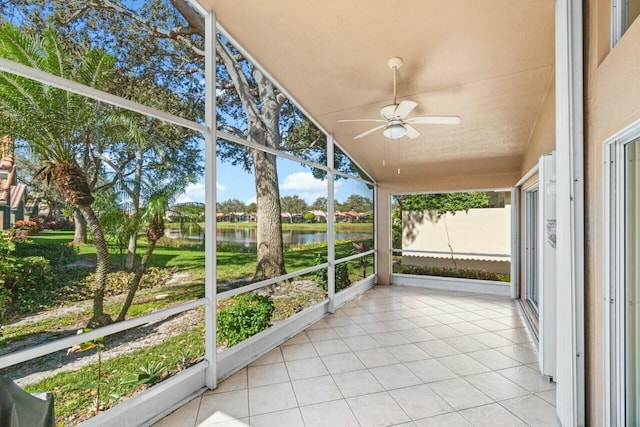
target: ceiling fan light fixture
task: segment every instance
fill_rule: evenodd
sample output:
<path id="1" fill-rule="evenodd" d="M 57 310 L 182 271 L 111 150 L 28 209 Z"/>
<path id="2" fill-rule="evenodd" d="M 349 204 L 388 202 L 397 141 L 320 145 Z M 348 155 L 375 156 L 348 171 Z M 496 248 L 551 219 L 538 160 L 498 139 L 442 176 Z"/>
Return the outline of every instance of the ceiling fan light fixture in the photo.
<path id="1" fill-rule="evenodd" d="M 398 139 L 406 135 L 407 131 L 405 127 L 400 123 L 392 123 L 384 129 L 383 133 L 386 138 L 393 139 Z"/>

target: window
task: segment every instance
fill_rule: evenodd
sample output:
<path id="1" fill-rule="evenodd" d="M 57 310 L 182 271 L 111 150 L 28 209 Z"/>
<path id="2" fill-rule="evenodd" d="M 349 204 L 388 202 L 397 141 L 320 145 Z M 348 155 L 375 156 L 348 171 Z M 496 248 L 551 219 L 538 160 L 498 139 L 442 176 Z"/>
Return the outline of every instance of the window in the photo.
<path id="1" fill-rule="evenodd" d="M 615 45 L 617 42 L 640 14 L 640 0 L 612 0 L 612 45 Z"/>
<path id="2" fill-rule="evenodd" d="M 605 176 L 609 181 L 605 186 L 610 206 L 606 223 L 608 255 L 606 259 L 605 282 L 605 292 L 610 292 L 606 299 L 610 302 L 608 310 L 605 348 L 610 349 L 608 356 L 610 369 L 607 373 L 607 401 L 606 409 L 610 411 L 607 419 L 613 426 L 640 425 L 640 340 L 638 336 L 638 327 L 640 320 L 640 277 L 638 270 L 640 263 L 640 229 L 638 222 L 640 211 L 640 139 L 636 128 L 635 139 L 627 138 L 625 142 L 619 140 L 607 147 L 608 165 Z"/>

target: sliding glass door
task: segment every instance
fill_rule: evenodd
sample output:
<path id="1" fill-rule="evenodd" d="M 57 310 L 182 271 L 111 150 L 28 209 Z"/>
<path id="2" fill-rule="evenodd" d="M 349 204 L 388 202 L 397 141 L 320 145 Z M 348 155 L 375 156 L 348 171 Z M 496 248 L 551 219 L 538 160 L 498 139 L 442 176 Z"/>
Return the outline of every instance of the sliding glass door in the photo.
<path id="1" fill-rule="evenodd" d="M 538 275 L 538 264 L 539 258 L 538 243 L 539 223 L 538 218 L 539 202 L 538 187 L 525 190 L 525 274 L 524 278 L 525 282 L 525 299 L 533 312 L 534 316 L 538 317 L 539 278 Z"/>
<path id="2" fill-rule="evenodd" d="M 626 425 L 640 425 L 640 397 L 638 391 L 640 383 L 640 337 L 638 337 L 640 317 L 640 277 L 638 273 L 640 266 L 640 230 L 638 218 L 640 214 L 640 163 L 640 140 L 636 140 L 624 146 L 625 186 L 624 192 L 625 206 L 624 224 L 625 258 L 625 268 L 624 280 L 625 284 L 624 345 Z"/>

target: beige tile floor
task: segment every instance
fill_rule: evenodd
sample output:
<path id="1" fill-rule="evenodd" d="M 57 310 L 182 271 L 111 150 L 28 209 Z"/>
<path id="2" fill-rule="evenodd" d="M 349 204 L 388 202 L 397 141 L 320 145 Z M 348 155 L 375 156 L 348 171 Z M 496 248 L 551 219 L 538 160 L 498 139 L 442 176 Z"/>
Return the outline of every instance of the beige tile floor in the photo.
<path id="1" fill-rule="evenodd" d="M 256 427 L 375 426 L 558 426 L 555 414 L 555 385 L 538 373 L 536 350 L 513 302 L 509 298 L 394 286 L 377 286 L 318 322 L 221 383 L 215 391 L 206 392 L 157 423 L 156 427 L 179 426 L 251 426 Z"/>

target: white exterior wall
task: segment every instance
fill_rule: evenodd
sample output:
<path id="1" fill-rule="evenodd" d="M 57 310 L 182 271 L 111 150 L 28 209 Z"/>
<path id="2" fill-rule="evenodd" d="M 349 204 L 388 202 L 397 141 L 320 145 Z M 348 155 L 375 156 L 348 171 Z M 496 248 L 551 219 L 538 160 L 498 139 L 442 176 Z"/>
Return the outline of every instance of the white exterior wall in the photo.
<path id="1" fill-rule="evenodd" d="M 492 208 L 470 209 L 467 213 L 461 212 L 454 214 L 448 213 L 439 217 L 432 212 L 403 212 L 403 250 L 450 252 L 484 254 L 502 254 L 509 255 L 511 251 L 511 206 L 507 205 L 503 208 Z M 490 261 L 509 261 L 505 258 L 484 256 L 456 256 L 456 258 L 480 259 Z M 436 257 L 449 258 L 447 254 L 437 255 L 429 254 L 430 257 Z M 415 253 L 411 256 L 421 256 Z"/>

